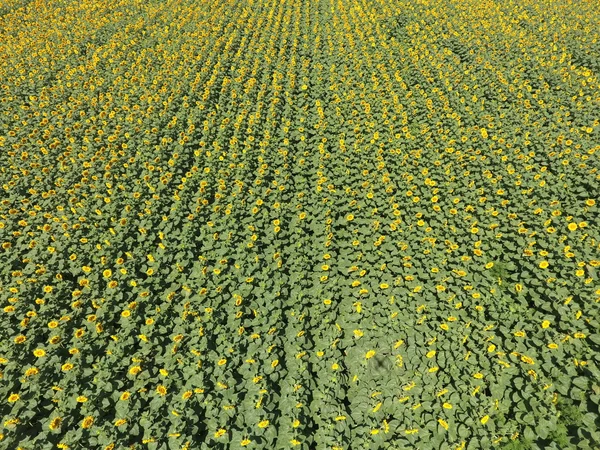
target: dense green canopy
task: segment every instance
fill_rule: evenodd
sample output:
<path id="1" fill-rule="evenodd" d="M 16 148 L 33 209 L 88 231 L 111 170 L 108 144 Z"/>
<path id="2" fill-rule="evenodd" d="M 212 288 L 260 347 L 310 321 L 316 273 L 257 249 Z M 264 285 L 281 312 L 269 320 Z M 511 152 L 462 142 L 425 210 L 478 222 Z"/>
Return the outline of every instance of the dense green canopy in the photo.
<path id="1" fill-rule="evenodd" d="M 348 450 L 379 449 L 598 448 L 600 444 L 600 232 L 599 87 L 600 5 L 599 1 L 383 0 L 0 0 L 0 449 L 257 449 Z"/>

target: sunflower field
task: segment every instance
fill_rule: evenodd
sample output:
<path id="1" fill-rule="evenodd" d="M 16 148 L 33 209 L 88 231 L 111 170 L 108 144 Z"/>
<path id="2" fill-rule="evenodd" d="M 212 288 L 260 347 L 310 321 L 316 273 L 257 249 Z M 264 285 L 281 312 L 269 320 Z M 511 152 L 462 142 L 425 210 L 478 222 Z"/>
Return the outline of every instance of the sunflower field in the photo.
<path id="1" fill-rule="evenodd" d="M 382 449 L 599 449 L 600 437 L 600 1 L 561 0 L 0 0 L 0 450 L 227 449 L 369 450 Z"/>

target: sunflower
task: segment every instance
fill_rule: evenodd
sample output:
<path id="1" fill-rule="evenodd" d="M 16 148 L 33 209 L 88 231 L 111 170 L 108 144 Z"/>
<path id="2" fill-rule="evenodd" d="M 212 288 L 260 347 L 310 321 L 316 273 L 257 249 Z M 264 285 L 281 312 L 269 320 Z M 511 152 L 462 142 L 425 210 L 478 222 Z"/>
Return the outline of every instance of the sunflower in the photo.
<path id="1" fill-rule="evenodd" d="M 92 425 L 94 422 L 94 418 L 91 416 L 86 416 L 81 423 L 81 427 L 84 429 L 89 429 Z"/>
<path id="2" fill-rule="evenodd" d="M 33 376 L 39 374 L 39 369 L 35 368 L 36 367 L 31 367 L 25 371 L 25 376 L 28 377 Z"/>
<path id="3" fill-rule="evenodd" d="M 449 426 L 447 422 L 444 420 L 440 418 L 439 420 L 438 418 L 438 423 L 446 430 L 448 430 Z"/>
<path id="4" fill-rule="evenodd" d="M 156 391 L 159 395 L 164 396 L 165 396 L 167 392 L 167 388 L 163 385 L 159 385 L 158 387 L 157 385 Z"/>
<path id="5" fill-rule="evenodd" d="M 49 429 L 53 431 L 59 428 L 62 422 L 62 418 L 60 417 L 56 417 L 51 420 L 49 425 Z"/>

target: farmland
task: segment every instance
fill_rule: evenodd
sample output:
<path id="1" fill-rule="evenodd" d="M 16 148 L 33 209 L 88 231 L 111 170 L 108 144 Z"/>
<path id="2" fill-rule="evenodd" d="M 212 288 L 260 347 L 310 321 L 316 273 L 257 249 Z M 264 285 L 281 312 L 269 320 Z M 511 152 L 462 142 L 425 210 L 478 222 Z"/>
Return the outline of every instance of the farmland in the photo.
<path id="1" fill-rule="evenodd" d="M 425 449 L 597 449 L 600 445 L 600 88 L 600 22 L 598 1 L 256 0 L 0 0 L 0 449 L 296 449 L 300 450 Z"/>

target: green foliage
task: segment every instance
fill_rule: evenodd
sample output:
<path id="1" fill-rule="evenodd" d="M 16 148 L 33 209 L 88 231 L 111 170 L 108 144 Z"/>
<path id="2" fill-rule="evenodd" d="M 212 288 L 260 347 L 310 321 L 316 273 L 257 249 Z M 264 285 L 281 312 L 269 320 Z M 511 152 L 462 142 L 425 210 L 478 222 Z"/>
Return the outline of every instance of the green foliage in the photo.
<path id="1" fill-rule="evenodd" d="M 317 0 L 283 1 L 0 0 L 0 449 L 138 449 L 379 449 L 598 448 L 600 444 L 600 260 L 599 92 L 597 2 Z"/>
<path id="2" fill-rule="evenodd" d="M 522 438 L 518 439 L 510 442 L 502 447 L 503 450 L 531 450 L 532 448 L 532 443 L 526 439 Z"/>

